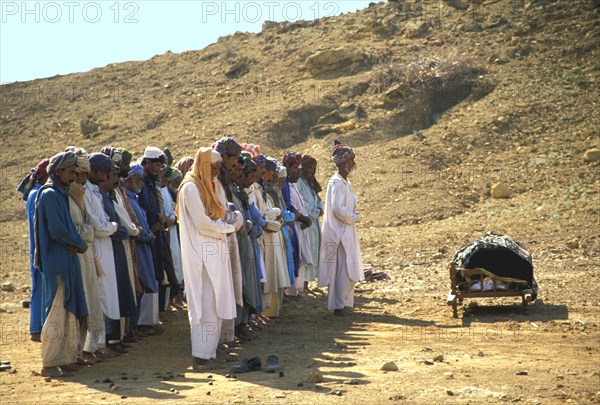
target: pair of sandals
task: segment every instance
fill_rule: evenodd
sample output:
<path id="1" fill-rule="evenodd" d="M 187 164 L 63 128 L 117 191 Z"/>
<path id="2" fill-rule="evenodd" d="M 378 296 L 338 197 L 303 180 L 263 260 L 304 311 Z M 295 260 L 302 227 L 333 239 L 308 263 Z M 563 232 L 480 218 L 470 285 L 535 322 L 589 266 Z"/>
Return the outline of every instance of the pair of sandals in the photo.
<path id="1" fill-rule="evenodd" d="M 250 359 L 245 359 L 239 364 L 232 367 L 231 370 L 238 373 L 243 373 L 260 370 L 262 366 L 261 361 L 259 357 L 254 357 Z M 278 356 L 274 355 L 268 355 L 265 367 L 265 372 L 275 372 L 280 369 Z"/>
<path id="2" fill-rule="evenodd" d="M 10 361 L 6 361 L 4 360 L 0 362 L 0 371 L 4 371 L 8 370 L 12 368 L 11 363 Z"/>

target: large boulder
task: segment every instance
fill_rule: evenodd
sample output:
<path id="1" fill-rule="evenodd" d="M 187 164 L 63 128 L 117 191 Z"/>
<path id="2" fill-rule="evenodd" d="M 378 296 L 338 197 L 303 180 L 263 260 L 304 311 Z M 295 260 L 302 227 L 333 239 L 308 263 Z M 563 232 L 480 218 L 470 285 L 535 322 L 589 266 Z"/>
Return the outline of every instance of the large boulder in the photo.
<path id="1" fill-rule="evenodd" d="M 367 55 L 366 53 L 349 48 L 337 48 L 320 51 L 308 57 L 305 62 L 305 66 L 313 76 L 325 73 L 336 72 L 345 72 L 347 73 L 355 71 L 359 67 L 367 60 Z"/>

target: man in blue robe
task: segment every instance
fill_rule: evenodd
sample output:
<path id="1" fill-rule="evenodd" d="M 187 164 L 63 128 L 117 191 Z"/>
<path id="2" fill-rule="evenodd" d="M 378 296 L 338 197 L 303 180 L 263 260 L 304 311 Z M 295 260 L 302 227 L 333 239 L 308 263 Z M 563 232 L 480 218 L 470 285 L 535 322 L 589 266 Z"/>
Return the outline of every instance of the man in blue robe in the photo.
<path id="1" fill-rule="evenodd" d="M 127 176 L 124 181 L 124 185 L 128 199 L 141 227 L 141 233 L 135 238 L 139 280 L 143 290 L 143 294 L 153 294 L 158 293 L 158 285 L 155 274 L 153 254 L 153 243 L 156 237 L 150 229 L 145 211 L 141 208 L 138 195 L 144 186 L 144 169 L 140 164 L 136 163 L 131 166 Z M 150 301 L 146 300 L 142 301 L 142 297 L 139 297 L 138 304 L 138 311 L 141 315 L 142 312 L 152 311 Z M 150 308 L 143 308 L 144 305 Z"/>
<path id="2" fill-rule="evenodd" d="M 125 248 L 122 242 L 129 239 L 129 234 L 127 230 L 121 223 L 121 221 L 115 209 L 114 192 L 119 180 L 116 166 L 106 180 L 99 184 L 100 192 L 104 209 L 110 221 L 118 224 L 118 230 L 110 236 L 112 244 L 115 266 L 119 305 L 119 310 L 121 318 L 126 318 L 136 316 L 137 312 L 137 305 L 130 279 L 126 253 Z M 105 323 L 106 325 L 106 340 L 110 349 L 119 353 L 125 353 L 130 345 L 121 341 L 122 334 L 120 320 L 115 320 L 107 319 Z"/>
<path id="3" fill-rule="evenodd" d="M 30 305 L 30 333 L 32 341 L 41 342 L 42 318 L 42 273 L 33 267 L 35 242 L 34 239 L 34 225 L 35 203 L 38 190 L 45 184 L 48 178 L 47 169 L 49 163 L 49 159 L 44 159 L 26 176 L 20 184 L 17 190 L 23 194 L 23 200 L 26 201 L 26 211 L 29 229 L 30 251 L 30 271 L 32 284 L 31 288 Z"/>
<path id="4" fill-rule="evenodd" d="M 77 232 L 69 211 L 67 190 L 75 178 L 77 158 L 72 152 L 64 152 L 51 157 L 47 172 L 51 180 L 37 192 L 34 224 L 35 242 L 34 266 L 42 272 L 43 290 L 42 294 L 43 308 L 42 316 L 44 320 L 41 339 L 42 343 L 42 376 L 61 377 L 69 376 L 68 371 L 74 370 L 72 364 L 76 361 L 79 349 L 79 327 L 78 320 L 87 317 L 88 313 L 79 261 L 76 253 L 84 253 L 87 249 L 87 244 Z"/>

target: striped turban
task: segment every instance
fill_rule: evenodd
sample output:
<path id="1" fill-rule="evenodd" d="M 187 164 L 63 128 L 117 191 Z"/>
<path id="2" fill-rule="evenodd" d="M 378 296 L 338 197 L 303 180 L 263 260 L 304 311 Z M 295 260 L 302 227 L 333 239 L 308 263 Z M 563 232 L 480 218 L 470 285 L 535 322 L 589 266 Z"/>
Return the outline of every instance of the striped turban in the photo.
<path id="1" fill-rule="evenodd" d="M 135 163 L 130 165 L 130 169 L 128 173 L 127 178 L 128 179 L 136 175 L 144 175 L 144 170 L 141 164 L 137 163 Z"/>
<path id="2" fill-rule="evenodd" d="M 347 161 L 356 157 L 351 147 L 344 145 L 340 141 L 336 139 L 334 142 L 334 146 L 332 154 L 332 159 L 334 163 L 338 166 L 343 164 Z"/>
<path id="3" fill-rule="evenodd" d="M 60 169 L 69 167 L 77 165 L 77 159 L 76 155 L 72 152 L 61 152 L 51 157 L 47 170 L 49 176 L 52 177 L 55 175 L 57 170 Z"/>
<path id="4" fill-rule="evenodd" d="M 260 155 L 261 153 L 259 145 L 242 143 L 241 146 L 242 150 L 243 150 L 250 153 L 251 154 L 253 159 L 257 159 Z"/>
<path id="5" fill-rule="evenodd" d="M 88 153 L 83 148 L 73 147 L 68 147 L 66 150 L 67 152 L 71 152 L 75 154 L 77 158 L 77 172 L 82 173 L 90 173 L 90 166 L 88 158 Z"/>
<path id="6" fill-rule="evenodd" d="M 285 154 L 282 158 L 282 162 L 285 167 L 288 167 L 301 164 L 302 156 L 302 155 L 296 152 L 292 152 Z"/>
<path id="7" fill-rule="evenodd" d="M 238 156 L 240 153 L 242 148 L 239 144 L 231 135 L 226 134 L 218 140 L 213 144 L 213 148 L 223 156 L 228 155 Z"/>

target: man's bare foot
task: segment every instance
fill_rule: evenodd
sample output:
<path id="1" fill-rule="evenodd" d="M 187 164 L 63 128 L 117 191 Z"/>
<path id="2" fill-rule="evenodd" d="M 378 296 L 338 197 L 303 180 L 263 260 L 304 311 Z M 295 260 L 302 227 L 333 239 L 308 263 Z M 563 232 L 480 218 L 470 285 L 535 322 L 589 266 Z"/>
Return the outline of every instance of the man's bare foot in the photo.
<path id="1" fill-rule="evenodd" d="M 47 377 L 58 378 L 69 377 L 73 376 L 72 374 L 65 371 L 58 367 L 43 367 L 40 373 L 41 376 Z"/>

